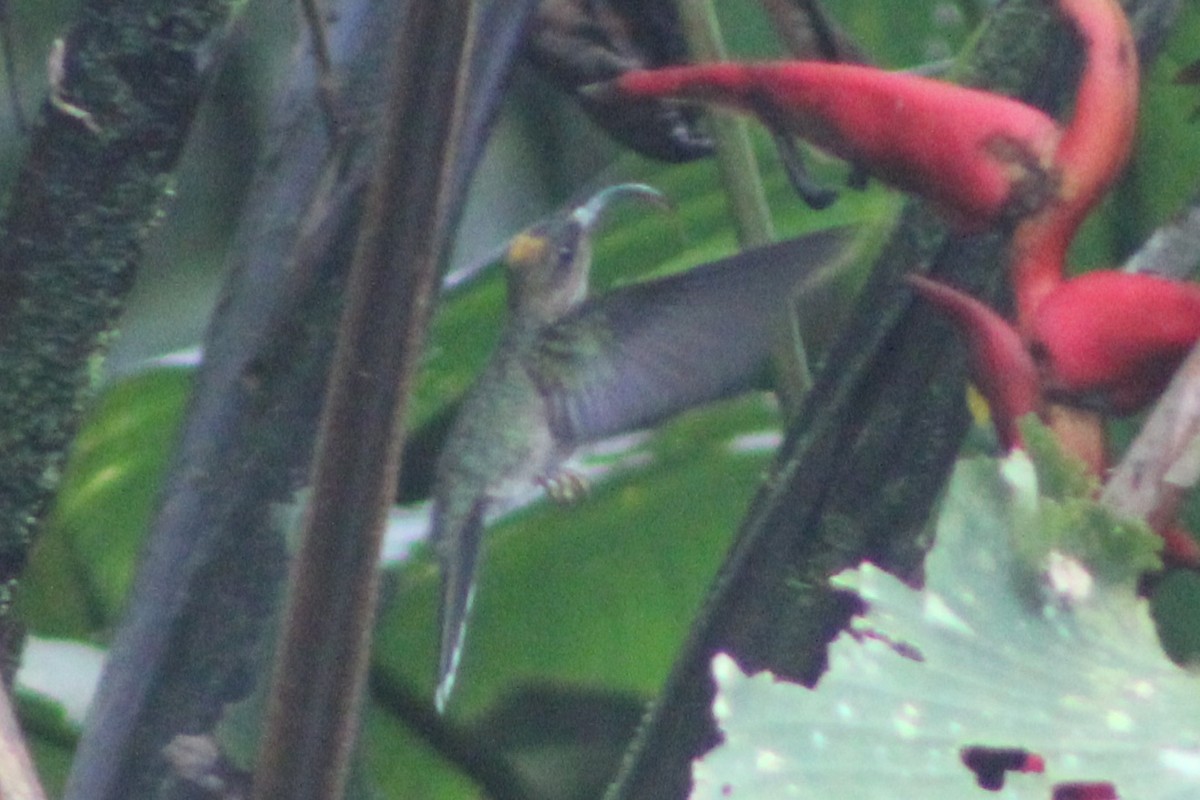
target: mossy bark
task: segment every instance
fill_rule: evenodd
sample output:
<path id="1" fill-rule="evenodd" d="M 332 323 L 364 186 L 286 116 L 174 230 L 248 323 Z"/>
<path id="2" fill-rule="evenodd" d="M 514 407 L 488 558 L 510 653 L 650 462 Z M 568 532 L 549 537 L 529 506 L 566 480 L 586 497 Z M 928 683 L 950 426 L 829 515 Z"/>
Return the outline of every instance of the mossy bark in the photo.
<path id="1" fill-rule="evenodd" d="M 83 405 L 134 278 L 144 238 L 162 212 L 176 164 L 203 92 L 221 33 L 237 3 L 233 0 L 146 0 L 118 3 L 94 0 L 83 7 L 78 22 L 63 42 L 60 79 L 32 134 L 28 155 L 10 195 L 0 230 L 0 601 L 7 601 L 25 563 L 32 538 L 52 499 Z"/>
<path id="2" fill-rule="evenodd" d="M 323 4 L 336 91 L 331 110 L 338 116 L 332 132 L 323 113 L 310 54 L 299 50 L 272 104 L 263 151 L 230 252 L 227 282 L 204 343 L 205 357 L 125 613 L 115 634 L 64 797 L 92 800 L 132 797 L 193 798 L 198 788 L 157 754 L 182 735 L 211 735 L 224 756 L 243 769 L 254 762 L 279 609 L 291 554 L 294 519 L 280 510 L 303 505 L 317 427 L 333 357 L 334 341 L 368 188 L 378 166 L 396 42 L 405 37 L 412 5 L 407 1 L 341 0 Z M 499 102 L 531 0 L 490 0 L 474 9 L 473 61 L 453 167 L 438 174 L 439 225 L 450 231 Z M 362 533 L 347 526 L 329 538 L 372 586 L 376 562 L 351 540 Z M 390 184 L 404 207 L 428 209 L 431 185 L 407 178 Z M 397 353 L 382 334 L 370 343 L 380 363 L 357 371 L 365 376 L 383 372 Z M 364 514 L 371 517 L 390 500 L 395 485 L 382 468 L 360 484 L 387 488 Z M 428 173 L 434 160 L 422 155 L 446 144 L 445 135 L 432 133 L 407 155 Z M 339 633 L 369 629 L 370 604 L 359 602 L 350 622 L 333 622 Z M 410 290 L 403 272 L 387 275 L 392 292 L 382 302 L 400 307 Z M 310 628 L 308 658 L 332 641 Z M 442 104 L 431 80 L 419 83 L 428 104 Z M 324 728 L 312 738 L 345 746 L 345 731 L 326 738 Z M 339 581 L 356 580 L 344 564 L 330 564 Z M 411 73 L 446 78 L 446 71 L 434 65 Z M 349 605 L 331 601 L 319 610 L 336 616 Z M 357 439 L 378 445 L 379 428 Z M 336 689 L 352 696 L 358 678 Z M 328 591 L 320 581 L 296 592 Z M 420 236 L 432 234 L 433 224 L 416 224 Z M 421 131 L 421 115 L 408 115 L 408 122 Z M 420 38 L 434 35 L 426 26 L 416 24 Z M 347 797 L 364 795 L 352 780 Z"/>

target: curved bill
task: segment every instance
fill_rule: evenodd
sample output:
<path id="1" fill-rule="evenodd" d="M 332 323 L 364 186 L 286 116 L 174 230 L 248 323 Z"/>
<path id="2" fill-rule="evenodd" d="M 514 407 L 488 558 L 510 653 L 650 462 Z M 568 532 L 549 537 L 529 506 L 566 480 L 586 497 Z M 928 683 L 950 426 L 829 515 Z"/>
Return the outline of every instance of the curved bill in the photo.
<path id="1" fill-rule="evenodd" d="M 648 185 L 639 183 L 624 183 L 607 187 L 597 192 L 588 200 L 574 209 L 571 213 L 572 218 L 587 232 L 592 231 L 601 218 L 611 202 L 624 198 L 640 199 L 650 203 L 664 210 L 673 212 L 674 208 L 668 197 L 658 190 Z"/>

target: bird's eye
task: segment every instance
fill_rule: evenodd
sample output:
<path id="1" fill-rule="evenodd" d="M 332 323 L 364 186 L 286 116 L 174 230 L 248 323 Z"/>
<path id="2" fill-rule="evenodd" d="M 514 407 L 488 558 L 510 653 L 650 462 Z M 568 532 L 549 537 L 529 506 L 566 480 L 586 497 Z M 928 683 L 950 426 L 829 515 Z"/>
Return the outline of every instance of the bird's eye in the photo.
<path id="1" fill-rule="evenodd" d="M 576 248 L 572 245 L 564 244 L 559 247 L 557 255 L 557 269 L 561 271 L 569 268 L 573 260 Z"/>
<path id="2" fill-rule="evenodd" d="M 572 266 L 578 255 L 582 231 L 570 231 L 571 235 L 565 236 L 557 243 L 554 266 L 554 272 L 558 275 L 570 274 L 573 270 Z"/>

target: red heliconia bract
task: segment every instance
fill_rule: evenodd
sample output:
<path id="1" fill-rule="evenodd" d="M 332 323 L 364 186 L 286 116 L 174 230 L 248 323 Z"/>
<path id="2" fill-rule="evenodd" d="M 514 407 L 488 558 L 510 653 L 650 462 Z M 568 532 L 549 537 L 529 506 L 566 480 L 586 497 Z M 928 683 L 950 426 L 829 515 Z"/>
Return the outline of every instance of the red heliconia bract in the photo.
<path id="1" fill-rule="evenodd" d="M 1029 216 L 1029 223 L 1015 232 L 1013 257 L 1019 315 L 1022 326 L 1039 299 L 1061 279 L 1065 252 L 1079 224 L 1127 162 L 1136 121 L 1138 86 L 1137 55 L 1127 18 L 1117 0 L 1055 0 L 1059 10 L 1083 41 L 1085 58 L 1072 119 L 1065 129 L 1042 111 L 1014 99 L 937 80 L 858 65 L 815 62 L 723 63 L 626 72 L 612 86 L 629 97 L 690 100 L 721 104 L 757 115 L 768 127 L 806 139 L 896 187 L 925 197 L 961 232 L 990 228 L 1008 212 Z"/>
<path id="2" fill-rule="evenodd" d="M 1126 14 L 1115 0 L 1058 0 L 1059 9 L 1070 21 L 1084 45 L 1085 61 L 1075 98 L 1074 111 L 1052 158 L 1059 184 L 1052 198 L 1041 208 L 1022 221 L 1014 232 L 1011 248 L 1011 270 L 1017 309 L 1018 328 L 1027 336 L 1031 319 L 1041 301 L 1063 280 L 1066 253 L 1082 221 L 1127 164 L 1136 128 L 1139 85 L 1138 56 Z"/>
<path id="3" fill-rule="evenodd" d="M 1033 316 L 1030 347 L 1040 362 L 1045 392 L 1070 397 L 1094 396 L 1104 401 L 1109 409 L 1120 414 L 1138 410 L 1161 392 L 1184 357 L 1200 338 L 1200 285 L 1176 281 L 1157 276 L 1098 270 L 1064 282 L 1044 299 Z"/>
<path id="4" fill-rule="evenodd" d="M 769 63 L 723 63 L 628 72 L 614 81 L 615 88 L 632 97 L 673 98 L 717 103 L 758 115 L 761 119 L 857 165 L 884 182 L 927 198 L 960 231 L 978 231 L 993 225 L 1010 206 L 1025 179 L 1043 183 L 1059 141 L 1060 129 L 1054 120 L 1040 110 L 1010 98 L 933 79 L 857 65 L 816 62 L 773 62 Z"/>
<path id="5" fill-rule="evenodd" d="M 981 302 L 954 288 L 919 275 L 911 274 L 905 278 L 920 295 L 948 315 L 967 341 L 969 375 L 988 403 L 999 440 L 1006 451 L 1022 444 L 1018 423 L 1021 416 L 1039 411 L 1041 403 L 1036 366 L 1015 329 L 997 313 Z"/>
<path id="6" fill-rule="evenodd" d="M 1075 96 L 1073 116 L 1063 135 L 1054 159 L 1062 175 L 1061 197 L 1067 202 L 1077 205 L 1083 214 L 1092 207 L 1126 165 L 1131 150 L 1136 127 L 1139 89 L 1139 64 L 1134 38 L 1126 15 L 1116 0 L 1058 0 L 1059 7 L 1083 40 L 1086 61 Z"/>

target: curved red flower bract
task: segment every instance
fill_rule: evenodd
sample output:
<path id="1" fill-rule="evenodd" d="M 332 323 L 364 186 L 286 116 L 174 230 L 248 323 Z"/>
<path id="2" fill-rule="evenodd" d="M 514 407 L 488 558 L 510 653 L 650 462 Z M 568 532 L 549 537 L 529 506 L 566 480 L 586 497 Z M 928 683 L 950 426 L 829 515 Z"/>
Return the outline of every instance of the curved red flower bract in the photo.
<path id="1" fill-rule="evenodd" d="M 1042 179 L 1059 144 L 1060 130 L 1056 122 L 1040 110 L 1010 98 L 933 79 L 857 65 L 816 62 L 771 62 L 767 63 L 723 63 L 627 72 L 614 82 L 617 89 L 630 96 L 683 99 L 717 103 L 757 115 L 770 125 L 775 125 L 861 167 L 884 182 L 927 198 L 960 232 L 980 231 L 994 224 L 1009 207 L 1022 181 Z"/>
<path id="2" fill-rule="evenodd" d="M 1082 221 L 1127 164 L 1134 137 L 1138 102 L 1138 58 L 1129 22 L 1118 0 L 1050 0 L 1075 33 L 1084 48 L 1084 62 L 1069 123 L 1064 128 L 1039 110 L 1017 100 L 936 80 L 857 65 L 818 62 L 724 63 L 627 72 L 612 85 L 626 96 L 713 102 L 757 115 L 769 128 L 799 136 L 857 165 L 889 184 L 927 198 L 960 233 L 991 228 L 1009 214 L 1021 216 L 1013 232 L 1010 261 L 1017 312 L 1016 329 L 980 302 L 958 291 L 920 277 L 909 279 L 917 291 L 949 315 L 968 338 L 973 378 L 990 403 L 1000 438 L 1007 448 L 1019 442 L 1016 418 L 1042 407 L 1043 395 L 1075 402 L 1096 395 L 1117 413 L 1136 411 L 1163 388 L 1179 361 L 1200 335 L 1200 287 L 1144 276 L 1102 271 L 1064 282 L 1065 255 Z"/>
<path id="3" fill-rule="evenodd" d="M 973 381 L 989 404 L 993 423 L 1002 446 L 1006 451 L 1022 444 L 1018 421 L 1022 416 L 1040 410 L 1041 400 L 1038 375 L 1035 363 L 1015 330 L 998 314 L 985 304 L 954 288 L 919 275 L 909 274 L 906 279 L 920 295 L 948 315 L 960 332 L 967 338 L 969 371 Z"/>
<path id="4" fill-rule="evenodd" d="M 1124 168 L 1130 155 L 1136 127 L 1139 85 L 1137 52 L 1127 17 L 1116 0 L 1057 0 L 1059 9 L 1083 41 L 1085 60 L 1075 99 L 1074 112 L 1052 159 L 1059 184 L 1053 198 L 1042 208 L 1022 221 L 1015 230 L 1011 247 L 1011 271 L 1016 301 L 1018 328 L 1027 335 L 1033 314 L 1045 297 L 1063 280 L 1066 253 L 1081 223 Z"/>
<path id="5" fill-rule="evenodd" d="M 1120 4 L 1112 0 L 1058 0 L 1059 8 L 1083 40 L 1086 57 L 1084 69 L 1076 92 L 1074 113 L 1055 154 L 1055 162 L 1063 174 L 1062 196 L 1084 213 L 1093 206 L 1124 168 L 1129 158 L 1136 129 L 1139 89 L 1138 55 L 1129 22 Z"/>
<path id="6" fill-rule="evenodd" d="M 1152 275 L 1099 270 L 1069 280 L 1050 293 L 1039 306 L 1032 321 L 1031 346 L 1042 359 L 1046 390 L 1070 395 L 1101 394 L 1115 413 L 1130 413 L 1139 409 L 1161 392 L 1179 364 L 1200 337 L 1200 285 L 1175 281 Z"/>

